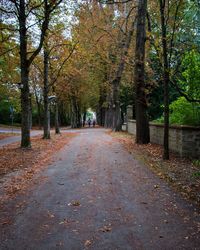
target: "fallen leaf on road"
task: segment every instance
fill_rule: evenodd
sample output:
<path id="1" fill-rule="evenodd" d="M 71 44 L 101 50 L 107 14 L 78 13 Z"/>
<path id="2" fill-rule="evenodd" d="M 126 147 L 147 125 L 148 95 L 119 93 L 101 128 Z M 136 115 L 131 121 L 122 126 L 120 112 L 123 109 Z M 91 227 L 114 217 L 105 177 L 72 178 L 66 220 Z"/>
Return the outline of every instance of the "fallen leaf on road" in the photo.
<path id="1" fill-rule="evenodd" d="M 80 206 L 81 205 L 79 201 L 74 201 L 67 204 L 69 206 Z"/>
<path id="2" fill-rule="evenodd" d="M 48 217 L 52 218 L 56 217 L 48 211 Z"/>
<path id="3" fill-rule="evenodd" d="M 115 211 L 118 211 L 123 209 L 120 207 L 114 208 Z"/>
<path id="4" fill-rule="evenodd" d="M 78 201 L 74 201 L 70 204 L 73 206 L 80 206 L 80 202 Z"/>
<path id="5" fill-rule="evenodd" d="M 89 240 L 86 240 L 84 244 L 85 248 L 86 247 L 92 244 L 93 243 Z"/>
<path id="6" fill-rule="evenodd" d="M 64 220 L 60 222 L 59 225 L 65 224 L 66 225 L 71 222 L 74 222 L 72 221 L 71 221 L 65 218 L 66 219 L 62 219 Z"/>
<path id="7" fill-rule="evenodd" d="M 64 185 L 64 183 L 59 183 L 59 182 L 56 184 L 60 185 Z"/>
<path id="8" fill-rule="evenodd" d="M 0 222 L 1 225 L 8 225 L 12 224 L 11 220 L 6 220 L 2 222 Z"/>
<path id="9" fill-rule="evenodd" d="M 111 225 L 110 223 L 108 226 L 105 226 L 101 228 L 100 227 L 100 231 L 105 232 L 110 232 L 112 230 Z"/>

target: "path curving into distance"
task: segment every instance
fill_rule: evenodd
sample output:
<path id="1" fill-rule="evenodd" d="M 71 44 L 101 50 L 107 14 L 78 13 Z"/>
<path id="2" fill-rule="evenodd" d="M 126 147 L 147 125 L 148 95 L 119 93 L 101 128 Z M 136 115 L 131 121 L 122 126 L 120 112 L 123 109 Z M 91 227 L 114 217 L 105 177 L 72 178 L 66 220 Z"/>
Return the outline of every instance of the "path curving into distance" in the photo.
<path id="1" fill-rule="evenodd" d="M 147 168 L 138 162 L 133 155 L 129 154 L 123 146 L 109 135 L 105 129 L 90 129 L 76 130 L 77 135 L 54 157 L 54 161 L 41 175 L 47 179 L 33 188 L 29 194 L 19 198 L 27 203 L 24 209 L 16 214 L 13 210 L 14 224 L 1 226 L 1 234 L 0 249 L 19 250 L 28 249 L 43 250 L 47 249 L 80 250 L 85 249 L 104 250 L 113 250 L 118 249 L 123 250 L 144 249 L 148 250 L 171 249 L 200 249 L 200 241 L 198 229 L 200 218 L 195 208 L 170 189 L 164 181 L 160 179 Z"/>

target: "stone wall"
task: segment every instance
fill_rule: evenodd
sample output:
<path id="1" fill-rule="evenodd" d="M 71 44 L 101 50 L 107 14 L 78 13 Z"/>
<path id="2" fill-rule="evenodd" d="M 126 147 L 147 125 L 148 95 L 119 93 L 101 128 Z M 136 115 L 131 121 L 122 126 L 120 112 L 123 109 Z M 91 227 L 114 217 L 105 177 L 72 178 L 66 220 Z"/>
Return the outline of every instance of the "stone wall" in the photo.
<path id="1" fill-rule="evenodd" d="M 180 126 L 170 126 L 169 133 L 169 149 L 174 152 L 178 153 L 181 156 L 191 157 L 200 159 L 200 127 Z M 163 139 L 164 129 L 163 125 L 160 124 L 150 123 L 150 142 L 162 145 L 163 143 Z M 126 130 L 131 134 L 136 134 L 136 121 L 134 120 L 128 119 L 126 127 Z"/>

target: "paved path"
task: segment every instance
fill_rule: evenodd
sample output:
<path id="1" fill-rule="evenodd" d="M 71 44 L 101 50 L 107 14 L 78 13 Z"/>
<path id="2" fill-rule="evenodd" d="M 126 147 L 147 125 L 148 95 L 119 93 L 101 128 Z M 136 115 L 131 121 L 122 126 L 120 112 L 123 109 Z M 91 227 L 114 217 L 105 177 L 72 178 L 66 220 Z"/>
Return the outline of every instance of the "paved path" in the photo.
<path id="1" fill-rule="evenodd" d="M 13 136 L 5 138 L 1 140 L 0 141 L 0 147 L 7 145 L 11 143 L 17 142 L 21 140 L 21 135 L 18 136 L 18 135 L 14 136 Z M 40 130 L 33 130 L 35 131 L 31 131 L 31 136 L 34 136 L 42 134 L 42 131 Z M 6 130 L 1 130 L 0 132 L 3 133 L 8 133 L 9 131 L 9 133 L 12 131 Z M 17 133 L 21 134 L 22 133 L 18 130 L 12 132 Z"/>
<path id="2" fill-rule="evenodd" d="M 8 128 L 0 127 L 0 133 L 12 133 L 19 134 L 19 137 L 18 135 L 12 136 L 10 136 L 1 140 L 0 141 L 0 147 L 7 145 L 11 143 L 17 142 L 21 140 L 21 130 L 17 128 L 14 128 L 12 132 L 12 130 L 13 129 Z M 43 130 L 31 130 L 31 136 L 41 135 L 43 134 Z M 74 131 L 67 129 L 61 129 L 62 132 L 73 132 L 74 134 Z M 54 130 L 52 130 L 51 133 L 54 133 Z"/>
<path id="3" fill-rule="evenodd" d="M 127 152 L 121 144 L 117 142 L 102 129 L 84 129 L 63 149 L 56 155 L 55 160 L 41 175 L 48 178 L 38 186 L 35 186 L 28 196 L 19 198 L 27 203 L 26 207 L 19 213 L 14 215 L 14 224 L 5 226 L 0 230 L 1 238 L 0 249 L 26 250 L 24 249 L 47 250 L 55 249 L 76 250 L 83 249 L 108 250 L 123 249 L 121 250 L 145 249 L 149 250 L 164 249 L 200 249 L 200 241 L 196 223 L 200 223 L 200 219 L 193 207 L 177 195 L 161 180 L 145 167 L 137 162 L 132 155 Z"/>
<path id="4" fill-rule="evenodd" d="M 21 129 L 15 128 L 12 131 L 12 128 L 0 127 L 0 133 L 12 133 L 19 134 L 19 137 L 18 135 L 12 136 L 10 136 L 6 138 L 0 140 L 0 147 L 16 142 L 17 142 L 21 140 Z M 43 130 L 31 130 L 31 136 L 41 135 L 43 134 Z M 61 128 L 61 132 L 63 133 L 64 132 L 70 133 L 74 133 L 74 130 L 73 130 L 68 127 L 69 128 Z M 77 130 L 77 132 L 81 133 L 85 130 Z M 54 130 L 51 130 L 51 133 L 54 133 Z"/>

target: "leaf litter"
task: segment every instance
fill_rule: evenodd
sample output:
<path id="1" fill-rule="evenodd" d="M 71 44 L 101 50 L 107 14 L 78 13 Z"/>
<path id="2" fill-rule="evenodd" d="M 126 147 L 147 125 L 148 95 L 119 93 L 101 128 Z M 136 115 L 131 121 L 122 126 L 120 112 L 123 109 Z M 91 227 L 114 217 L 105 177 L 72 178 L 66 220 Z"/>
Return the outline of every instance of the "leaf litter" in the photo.
<path id="1" fill-rule="evenodd" d="M 32 143 L 32 149 L 23 149 L 19 148 L 19 142 L 13 143 L 0 148 L 0 206 L 2 206 L 10 199 L 14 199 L 17 195 L 25 192 L 29 189 L 31 185 L 36 184 L 46 179 L 46 177 L 34 178 L 37 174 L 45 168 L 52 160 L 52 156 L 70 141 L 70 139 L 76 135 L 74 132 L 74 134 L 52 135 L 51 140 L 45 140 L 40 137 L 42 136 L 35 136 L 31 139 Z"/>
<path id="2" fill-rule="evenodd" d="M 185 198 L 192 202 L 196 205 L 200 207 L 200 177 L 194 174 L 200 170 L 194 160 L 186 158 L 182 158 L 177 155 L 173 153 L 170 153 L 170 160 L 166 161 L 162 160 L 163 149 L 161 145 L 153 144 L 150 143 L 146 145 L 140 145 L 135 143 L 135 137 L 125 132 L 107 132 L 114 138 L 122 143 L 129 153 L 133 154 L 138 160 L 143 162 L 147 166 L 162 179 L 164 179 L 177 191 Z M 153 188 L 158 190 L 159 186 L 155 184 Z"/>

